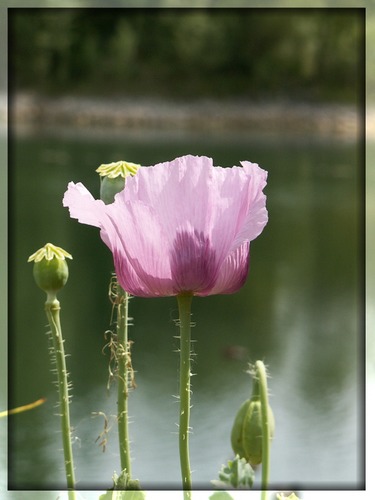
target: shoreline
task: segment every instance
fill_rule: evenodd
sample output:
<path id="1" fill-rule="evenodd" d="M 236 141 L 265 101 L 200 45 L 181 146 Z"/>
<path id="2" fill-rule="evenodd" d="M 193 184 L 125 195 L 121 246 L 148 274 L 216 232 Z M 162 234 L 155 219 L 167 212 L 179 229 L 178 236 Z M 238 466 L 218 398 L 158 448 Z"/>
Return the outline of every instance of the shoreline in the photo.
<path id="1" fill-rule="evenodd" d="M 127 129 L 140 129 L 145 128 L 189 130 L 228 131 L 244 130 L 249 131 L 277 133 L 292 133 L 299 136 L 311 134 L 315 136 L 327 136 L 346 139 L 356 139 L 361 131 L 363 120 L 355 107 L 351 105 L 294 103 L 285 101 L 271 102 L 231 101 L 216 101 L 205 99 L 190 101 L 178 101 L 144 98 L 96 98 L 67 96 L 54 98 L 23 93 L 14 96 L 10 102 L 9 114 L 14 124 L 42 126 L 68 125 L 80 128 L 93 127 L 112 127 Z M 370 127 L 369 131 L 375 134 L 375 127 Z M 373 114 L 371 122 L 375 122 Z"/>

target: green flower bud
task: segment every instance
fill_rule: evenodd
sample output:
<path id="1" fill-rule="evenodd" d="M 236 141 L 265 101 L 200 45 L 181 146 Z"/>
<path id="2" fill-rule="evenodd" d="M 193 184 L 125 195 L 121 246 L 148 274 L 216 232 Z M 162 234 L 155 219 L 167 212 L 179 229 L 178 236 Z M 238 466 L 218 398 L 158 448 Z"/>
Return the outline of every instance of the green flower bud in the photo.
<path id="1" fill-rule="evenodd" d="M 46 292 L 49 296 L 54 297 L 59 290 L 66 284 L 69 275 L 68 266 L 65 258 L 73 259 L 70 254 L 64 250 L 49 243 L 47 244 L 29 257 L 28 262 L 34 261 L 33 274 L 36 282 L 39 287 Z"/>
<path id="2" fill-rule="evenodd" d="M 234 453 L 247 460 L 252 465 L 259 465 L 262 461 L 262 438 L 263 434 L 262 423 L 262 406 L 258 395 L 253 395 L 250 399 L 246 400 L 241 406 L 235 418 L 231 434 L 231 442 Z M 273 438 L 275 423 L 272 408 L 268 405 L 268 417 L 270 434 L 270 438 Z"/>
<path id="3" fill-rule="evenodd" d="M 119 161 L 107 164 L 102 164 L 96 171 L 101 176 L 100 197 L 105 204 L 113 203 L 116 194 L 124 189 L 126 177 L 130 175 L 134 176 L 141 165 L 123 161 Z"/>

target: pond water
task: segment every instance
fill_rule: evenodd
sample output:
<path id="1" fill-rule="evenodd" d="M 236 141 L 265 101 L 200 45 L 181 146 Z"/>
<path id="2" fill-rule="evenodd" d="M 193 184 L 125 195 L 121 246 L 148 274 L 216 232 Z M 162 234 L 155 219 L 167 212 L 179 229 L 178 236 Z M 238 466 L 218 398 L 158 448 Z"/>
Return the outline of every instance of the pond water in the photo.
<path id="1" fill-rule="evenodd" d="M 65 487 L 54 379 L 49 358 L 43 293 L 35 285 L 28 256 L 49 241 L 72 253 L 69 282 L 59 296 L 68 367 L 73 385 L 71 409 L 78 488 L 90 490 L 110 488 L 112 476 L 120 468 L 116 429 L 116 386 L 107 389 L 109 355 L 103 349 L 111 318 L 108 288 L 113 267 L 111 254 L 100 239 L 98 230 L 71 219 L 61 202 L 68 181 L 82 182 L 98 198 L 99 182 L 95 169 L 101 164 L 123 159 L 148 165 L 186 154 L 201 154 L 213 157 L 215 165 L 232 166 L 245 159 L 256 162 L 269 172 L 268 197 L 269 222 L 261 236 L 252 243 L 250 273 L 247 283 L 238 294 L 193 299 L 194 342 L 191 454 L 194 488 L 212 489 L 210 482 L 232 455 L 229 436 L 236 411 L 252 390 L 247 364 L 261 358 L 269 367 L 270 402 L 276 418 L 276 431 L 271 450 L 271 489 L 354 489 L 364 487 L 364 428 L 363 403 L 364 389 L 364 335 L 362 321 L 362 228 L 363 176 L 360 149 L 355 142 L 326 139 L 256 136 L 250 133 L 232 134 L 159 131 L 119 132 L 60 130 L 17 131 L 12 138 L 10 150 L 10 264 L 9 407 L 15 407 L 46 396 L 47 402 L 38 408 L 9 418 L 9 490 L 52 490 Z M 130 305 L 134 326 L 130 327 L 137 387 L 130 395 L 131 435 L 134 478 L 139 478 L 144 489 L 180 489 L 177 429 L 178 360 L 176 332 L 177 304 L 175 298 L 155 299 L 133 298 Z M 105 426 L 101 412 L 107 416 L 109 428 L 105 453 L 96 441 Z"/>

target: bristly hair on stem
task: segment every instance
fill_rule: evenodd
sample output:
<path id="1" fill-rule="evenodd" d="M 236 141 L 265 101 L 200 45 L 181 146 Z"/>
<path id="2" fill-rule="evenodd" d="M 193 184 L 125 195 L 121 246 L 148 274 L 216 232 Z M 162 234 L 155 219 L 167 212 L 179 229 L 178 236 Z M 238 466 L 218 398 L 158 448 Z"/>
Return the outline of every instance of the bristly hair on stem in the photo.
<path id="1" fill-rule="evenodd" d="M 50 372 L 53 373 L 56 378 L 52 382 L 58 391 L 59 385 L 58 374 L 57 361 L 57 357 L 56 359 L 57 354 L 61 354 L 60 351 L 56 351 L 54 345 L 52 334 L 52 332 L 49 325 L 47 325 L 46 335 L 48 340 L 48 351 L 51 365 Z M 70 404 L 73 397 L 71 393 L 73 389 L 73 383 L 70 379 L 70 374 L 65 368 L 64 372 L 66 377 L 66 382 L 68 393 L 68 401 Z M 63 355 L 65 359 L 70 356 L 64 352 Z M 62 344 L 64 344 L 65 340 L 62 340 Z"/>
<path id="2" fill-rule="evenodd" d="M 49 336 L 52 347 L 48 351 L 52 354 L 51 359 L 55 366 L 52 370 L 57 372 L 57 384 L 59 399 L 59 415 L 61 419 L 61 426 L 65 466 L 65 470 L 70 499 L 75 499 L 75 477 L 72 447 L 72 436 L 70 422 L 69 405 L 71 398 L 70 392 L 72 384 L 68 382 L 68 372 L 66 368 L 64 345 L 60 321 L 60 304 L 58 300 L 48 295 L 45 305 L 45 310 L 50 327 Z"/>
<path id="3" fill-rule="evenodd" d="M 117 407 L 117 421 L 120 452 L 121 472 L 124 476 L 128 485 L 132 484 L 131 473 L 130 444 L 128 426 L 128 399 L 129 391 L 136 388 L 135 377 L 135 373 L 132 365 L 131 350 L 133 342 L 128 340 L 128 328 L 131 323 L 128 313 L 128 306 L 130 298 L 129 294 L 119 285 L 116 274 L 112 274 L 109 286 L 108 295 L 112 305 L 111 322 L 115 327 L 115 331 L 109 330 L 104 333 L 108 340 L 102 351 L 109 349 L 110 354 L 108 367 L 109 375 L 107 385 L 108 391 L 113 380 L 117 378 L 117 390 L 118 394 Z M 102 444 L 106 444 L 105 437 Z"/>
<path id="4" fill-rule="evenodd" d="M 180 347 L 180 388 L 179 392 L 180 396 L 179 441 L 180 464 L 182 481 L 182 487 L 184 491 L 184 497 L 186 500 L 191 498 L 191 491 L 192 487 L 189 448 L 189 436 L 191 432 L 190 421 L 191 397 L 191 309 L 192 295 L 179 295 L 177 298 L 179 311 Z"/>
<path id="5" fill-rule="evenodd" d="M 109 349 L 110 356 L 109 360 L 108 369 L 109 373 L 107 387 L 108 391 L 114 379 L 122 379 L 124 383 L 123 377 L 119 373 L 119 360 L 124 358 L 126 359 L 127 375 L 126 385 L 128 390 L 137 388 L 135 380 L 135 372 L 132 365 L 131 353 L 131 349 L 134 342 L 127 339 L 126 347 L 119 341 L 117 332 L 118 328 L 119 307 L 123 304 L 124 300 L 129 301 L 132 297 L 126 294 L 121 293 L 121 288 L 119 284 L 115 273 L 112 273 L 110 281 L 108 293 L 109 299 L 112 304 L 112 309 L 111 313 L 110 324 L 114 326 L 116 331 L 108 330 L 104 333 L 105 338 L 107 342 L 102 350 L 104 355 L 106 349 Z M 126 330 L 129 326 L 133 326 L 133 319 L 126 314 Z"/>
<path id="6" fill-rule="evenodd" d="M 68 381 L 68 373 L 66 367 L 66 358 L 64 350 L 64 341 L 62 333 L 60 318 L 60 303 L 57 299 L 57 294 L 65 285 L 68 279 L 69 271 L 66 258 L 72 259 L 71 255 L 63 249 L 48 242 L 45 246 L 35 252 L 28 258 L 28 262 L 34 262 L 33 273 L 36 284 L 46 293 L 45 311 L 50 329 L 49 333 L 50 343 L 49 350 L 54 367 L 53 371 L 56 371 L 59 402 L 59 411 L 63 446 L 65 470 L 69 499 L 75 499 L 75 477 L 70 420 L 69 405 L 71 398 L 69 392 L 72 386 Z"/>

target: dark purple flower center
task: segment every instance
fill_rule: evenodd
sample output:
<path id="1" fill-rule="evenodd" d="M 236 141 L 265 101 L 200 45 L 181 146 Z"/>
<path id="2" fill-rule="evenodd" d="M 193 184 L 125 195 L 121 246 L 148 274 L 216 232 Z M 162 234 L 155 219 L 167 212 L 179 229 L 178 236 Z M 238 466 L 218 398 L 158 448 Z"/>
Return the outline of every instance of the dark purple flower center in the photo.
<path id="1" fill-rule="evenodd" d="M 185 230 L 180 230 L 177 234 L 173 243 L 173 248 L 171 256 L 171 269 L 172 279 L 175 284 L 175 289 L 176 293 L 180 293 L 189 292 L 193 293 L 198 292 L 203 292 L 213 286 L 217 278 L 217 270 L 216 253 L 211 244 L 208 237 L 196 230 L 193 232 Z"/>

